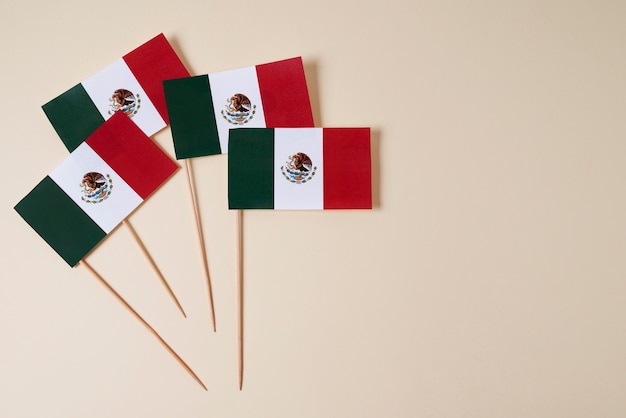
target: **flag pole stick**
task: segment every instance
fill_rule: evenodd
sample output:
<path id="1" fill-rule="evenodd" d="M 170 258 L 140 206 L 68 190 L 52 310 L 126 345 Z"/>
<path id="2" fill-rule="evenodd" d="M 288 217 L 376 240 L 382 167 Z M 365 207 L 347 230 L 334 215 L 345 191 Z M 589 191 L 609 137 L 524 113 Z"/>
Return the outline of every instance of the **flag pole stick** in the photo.
<path id="1" fill-rule="evenodd" d="M 129 221 L 126 219 L 122 222 L 127 226 L 136 242 L 142 251 L 144 255 L 159 277 L 162 283 L 165 287 L 170 295 L 185 318 L 187 317 L 185 312 L 183 308 L 163 275 L 150 254 L 142 241 L 134 228 Z"/>
<path id="2" fill-rule="evenodd" d="M 216 324 L 212 289 L 211 280 L 209 272 L 208 264 L 200 216 L 194 184 L 190 159 L 184 159 L 189 189 L 191 195 L 199 241 L 205 276 L 207 281 L 209 301 L 213 328 L 214 332 L 216 331 Z"/>
<path id="3" fill-rule="evenodd" d="M 165 341 L 152 326 L 150 326 L 142 316 L 134 310 L 126 300 L 89 264 L 83 259 L 78 263 L 83 265 L 107 288 L 130 312 L 152 333 L 183 367 L 202 387 L 205 391 L 209 391 L 203 383 L 193 371 L 182 359 Z"/>
<path id="4" fill-rule="evenodd" d="M 239 389 L 242 390 L 243 380 L 243 368 L 244 364 L 243 349 L 243 316 L 244 312 L 243 305 L 243 210 L 237 210 L 237 284 L 238 306 L 238 361 L 239 383 Z"/>

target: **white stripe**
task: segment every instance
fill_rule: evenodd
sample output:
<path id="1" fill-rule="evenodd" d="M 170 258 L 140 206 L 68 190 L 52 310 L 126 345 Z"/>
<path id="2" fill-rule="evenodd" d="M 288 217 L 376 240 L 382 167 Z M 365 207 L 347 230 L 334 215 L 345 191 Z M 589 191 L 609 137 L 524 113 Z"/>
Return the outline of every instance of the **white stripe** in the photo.
<path id="1" fill-rule="evenodd" d="M 101 228 L 108 234 L 113 229 L 127 217 L 142 201 L 141 197 L 92 149 L 87 143 L 82 143 L 53 171 L 49 175 L 56 184 Z M 81 183 L 85 174 L 90 172 L 96 172 L 110 178 L 109 188 L 111 192 L 107 199 L 97 203 L 89 203 L 83 200 L 84 195 Z"/>
<path id="2" fill-rule="evenodd" d="M 324 175 L 323 152 L 323 133 L 322 128 L 276 128 L 274 137 L 275 143 L 274 166 L 274 209 L 284 209 L 319 210 L 323 209 L 323 179 Z M 311 159 L 312 165 L 308 177 L 302 178 L 307 182 L 299 183 L 294 183 L 292 179 L 285 178 L 291 176 L 288 172 L 291 157 L 297 153 L 304 153 Z"/>
<path id="3" fill-rule="evenodd" d="M 140 107 L 135 107 L 136 113 L 132 114 L 131 118 L 140 128 L 146 135 L 150 136 L 164 128 L 166 124 L 143 89 L 140 85 L 123 59 L 119 59 L 112 64 L 102 70 L 81 83 L 105 120 L 112 116 L 114 111 L 112 97 L 115 91 L 119 89 L 124 89 L 132 92 L 135 97 L 135 104 Z"/>
<path id="4" fill-rule="evenodd" d="M 256 68 L 253 66 L 238 69 L 208 74 L 218 131 L 219 140 L 222 153 L 227 153 L 228 149 L 228 139 L 229 129 L 234 129 L 242 127 L 265 127 L 265 122 L 258 82 Z M 246 122 L 240 125 L 229 123 L 229 118 L 226 113 L 229 103 L 229 99 L 236 94 L 243 94 L 249 99 L 253 108 Z"/>

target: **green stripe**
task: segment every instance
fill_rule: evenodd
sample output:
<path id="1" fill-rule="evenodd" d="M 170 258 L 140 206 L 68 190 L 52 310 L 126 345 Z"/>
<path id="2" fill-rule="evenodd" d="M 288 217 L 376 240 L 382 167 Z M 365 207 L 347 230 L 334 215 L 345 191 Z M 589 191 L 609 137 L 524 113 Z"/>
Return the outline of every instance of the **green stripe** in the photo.
<path id="1" fill-rule="evenodd" d="M 85 90 L 81 83 L 79 84 L 42 106 L 45 113 L 68 150 L 71 152 L 93 132 L 104 123 L 104 119 Z"/>
<path id="2" fill-rule="evenodd" d="M 230 130 L 228 150 L 228 192 L 230 209 L 273 209 L 274 202 L 274 129 L 262 128 L 241 128 Z"/>
<path id="3" fill-rule="evenodd" d="M 50 177 L 46 176 L 33 190 L 16 205 L 15 209 L 24 219 L 70 266 L 74 266 L 106 236 L 105 232 L 94 223 L 58 186 Z"/>
<path id="4" fill-rule="evenodd" d="M 208 155 L 221 154 L 221 150 L 218 138 L 218 134 L 209 82 L 207 75 L 168 80 L 164 80 L 163 84 L 170 122 L 175 151 L 177 159 L 181 159 Z"/>

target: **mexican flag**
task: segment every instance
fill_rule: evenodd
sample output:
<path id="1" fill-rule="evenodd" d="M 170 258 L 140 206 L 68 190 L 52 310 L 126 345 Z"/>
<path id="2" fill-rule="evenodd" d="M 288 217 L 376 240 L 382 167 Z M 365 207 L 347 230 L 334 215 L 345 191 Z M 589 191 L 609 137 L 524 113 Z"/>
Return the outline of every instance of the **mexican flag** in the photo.
<path id="1" fill-rule="evenodd" d="M 76 85 L 41 107 L 68 150 L 72 151 L 94 131 L 116 112 L 126 113 L 142 130 L 146 135 L 150 136 L 168 125 L 168 118 L 162 82 L 166 79 L 190 76 L 189 73 L 163 34 L 160 34 L 82 82 Z"/>
<path id="2" fill-rule="evenodd" d="M 228 161 L 228 196 L 230 209 L 319 210 L 326 209 L 372 209 L 370 128 L 249 128 L 230 131 Z"/>
<path id="3" fill-rule="evenodd" d="M 285 60 L 204 75 L 167 80 L 163 83 L 176 155 L 177 159 L 219 154 L 228 152 L 228 135 L 230 129 L 245 127 L 314 127 L 313 118 L 303 65 L 301 56 Z"/>
<path id="4" fill-rule="evenodd" d="M 123 113 L 119 112 L 105 122 L 14 207 L 17 212 L 70 266 L 74 266 L 178 169 L 177 165 Z"/>

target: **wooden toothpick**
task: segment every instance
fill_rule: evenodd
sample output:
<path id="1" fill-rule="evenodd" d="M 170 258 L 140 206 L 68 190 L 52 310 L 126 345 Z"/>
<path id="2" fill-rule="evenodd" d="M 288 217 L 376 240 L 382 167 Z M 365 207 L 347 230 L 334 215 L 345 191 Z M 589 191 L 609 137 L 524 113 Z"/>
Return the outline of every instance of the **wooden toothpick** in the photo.
<path id="1" fill-rule="evenodd" d="M 244 313 L 243 304 L 243 210 L 237 210 L 237 284 L 238 306 L 238 360 L 239 382 L 239 389 L 242 390 L 243 380 L 243 368 L 244 364 L 243 347 L 243 317 Z"/>
<path id="2" fill-rule="evenodd" d="M 187 174 L 188 185 L 192 199 L 193 206 L 201 253 L 201 257 L 203 262 L 203 266 L 208 288 L 209 303 L 210 307 L 212 323 L 214 332 L 216 331 L 216 324 L 212 288 L 208 264 L 200 216 L 194 184 L 190 159 L 188 158 L 184 159 L 185 163 L 185 167 Z"/>
<path id="3" fill-rule="evenodd" d="M 154 335 L 170 353 L 183 367 L 201 386 L 205 391 L 209 391 L 204 384 L 188 365 L 181 358 L 165 341 L 158 333 L 155 329 L 146 322 L 141 315 L 137 313 L 119 293 L 90 265 L 83 259 L 78 263 L 83 265 L 107 288 L 130 312 Z"/>
<path id="4" fill-rule="evenodd" d="M 159 277 L 161 281 L 181 312 L 184 317 L 187 317 L 185 312 L 177 298 L 168 283 L 140 238 L 135 230 L 129 221 L 126 218 L 123 222 L 129 229 L 136 242 L 142 251 L 144 255 Z"/>

